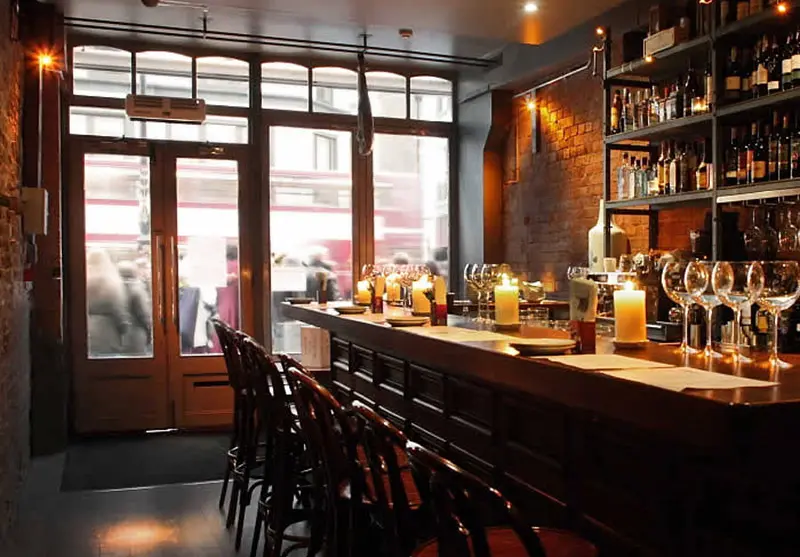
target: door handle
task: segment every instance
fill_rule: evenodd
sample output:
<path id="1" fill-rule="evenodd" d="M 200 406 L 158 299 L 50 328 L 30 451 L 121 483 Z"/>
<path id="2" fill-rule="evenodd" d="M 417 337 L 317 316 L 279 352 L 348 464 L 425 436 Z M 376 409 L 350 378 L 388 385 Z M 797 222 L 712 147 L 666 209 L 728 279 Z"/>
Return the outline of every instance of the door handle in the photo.
<path id="1" fill-rule="evenodd" d="M 163 282 L 163 269 L 165 252 L 163 236 L 157 234 L 155 238 L 156 242 L 157 255 L 155 259 L 155 277 L 153 289 L 156 293 L 157 305 L 157 318 L 163 327 L 165 325 L 164 304 L 165 288 Z"/>
<path id="2" fill-rule="evenodd" d="M 176 277 L 176 269 L 178 262 L 175 237 L 170 235 L 170 254 L 169 254 L 171 263 L 169 267 L 170 271 L 170 286 L 173 290 L 171 298 L 171 312 L 174 325 L 178 327 L 177 299 L 179 295 L 179 286 Z"/>

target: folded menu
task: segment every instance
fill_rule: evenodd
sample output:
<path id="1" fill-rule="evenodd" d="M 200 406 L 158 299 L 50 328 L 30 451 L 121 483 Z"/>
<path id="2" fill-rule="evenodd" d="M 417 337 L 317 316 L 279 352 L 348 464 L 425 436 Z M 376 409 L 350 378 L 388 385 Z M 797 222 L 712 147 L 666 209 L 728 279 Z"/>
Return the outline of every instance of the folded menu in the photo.
<path id="1" fill-rule="evenodd" d="M 406 332 L 417 334 L 452 342 L 503 341 L 508 342 L 516 340 L 516 338 L 489 331 L 483 331 L 447 326 L 433 326 L 431 327 L 422 327 L 405 329 Z"/>
<path id="2" fill-rule="evenodd" d="M 731 389 L 745 387 L 765 387 L 774 386 L 779 383 L 723 374 L 686 367 L 676 367 L 672 368 L 650 369 L 633 369 L 606 371 L 602 371 L 602 373 L 618 378 L 676 391 L 681 391 L 685 389 L 698 389 L 702 390 L 719 389 Z"/>
<path id="3" fill-rule="evenodd" d="M 581 354 L 577 355 L 549 356 L 545 359 L 558 363 L 585 370 L 635 369 L 656 368 L 664 368 L 675 367 L 668 364 L 624 356 L 611 354 Z"/>

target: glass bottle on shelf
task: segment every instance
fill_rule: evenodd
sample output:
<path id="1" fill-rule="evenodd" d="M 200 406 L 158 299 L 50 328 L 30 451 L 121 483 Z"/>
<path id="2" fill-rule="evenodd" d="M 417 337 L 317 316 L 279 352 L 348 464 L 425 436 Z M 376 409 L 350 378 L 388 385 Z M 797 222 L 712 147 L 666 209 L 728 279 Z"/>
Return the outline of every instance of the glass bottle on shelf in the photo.
<path id="1" fill-rule="evenodd" d="M 665 120 L 672 120 L 677 118 L 677 105 L 678 101 L 677 88 L 677 83 L 674 83 L 670 86 L 666 101 L 666 109 Z"/>
<path id="2" fill-rule="evenodd" d="M 778 226 L 778 249 L 777 258 L 781 260 L 795 260 L 798 256 L 798 230 L 793 221 L 793 212 L 790 205 L 785 205 L 780 210 L 778 214 L 779 225 Z"/>
<path id="3" fill-rule="evenodd" d="M 655 85 L 651 87 L 649 110 L 650 110 L 648 119 L 649 125 L 653 125 L 660 122 L 659 115 L 659 105 L 660 101 L 657 88 Z"/>
<path id="4" fill-rule="evenodd" d="M 684 116 L 683 107 L 683 102 L 684 94 L 682 82 L 682 76 L 678 76 L 673 86 L 675 91 L 675 118 L 680 118 Z"/>
<path id="5" fill-rule="evenodd" d="M 794 41 L 792 55 L 792 81 L 793 87 L 800 87 L 800 25 L 794 35 Z"/>
<path id="6" fill-rule="evenodd" d="M 724 97 L 727 102 L 734 102 L 740 100 L 742 80 L 741 75 L 741 71 L 738 58 L 738 50 L 736 46 L 732 46 L 726 63 L 725 72 L 725 82 Z"/>
<path id="7" fill-rule="evenodd" d="M 672 143 L 671 150 L 669 172 L 669 188 L 668 193 L 671 195 L 678 193 L 679 175 L 679 149 L 677 149 L 674 142 Z"/>
<path id="8" fill-rule="evenodd" d="M 684 156 L 686 160 L 686 173 L 683 186 L 685 191 L 697 191 L 696 170 L 698 167 L 698 150 L 695 142 L 688 142 L 685 147 L 685 152 Z"/>
<path id="9" fill-rule="evenodd" d="M 778 140 L 778 174 L 777 179 L 782 180 L 790 179 L 791 173 L 791 135 L 789 125 L 789 114 L 785 113 L 782 118 L 782 123 Z"/>
<path id="10" fill-rule="evenodd" d="M 694 109 L 698 107 L 697 100 L 700 96 L 700 92 L 696 77 L 695 71 L 690 63 L 683 91 L 682 116 L 689 116 L 700 113 L 699 109 L 696 113 Z"/>
<path id="11" fill-rule="evenodd" d="M 751 218 L 750 225 L 745 230 L 743 234 L 746 254 L 748 259 L 754 261 L 763 260 L 766 252 L 765 247 L 765 236 L 764 231 L 761 226 L 760 211 L 760 207 L 754 207 L 751 212 Z"/>
<path id="12" fill-rule="evenodd" d="M 663 91 L 663 95 L 659 99 L 659 122 L 664 122 L 668 120 L 667 113 L 668 115 L 669 95 L 670 90 L 666 86 Z"/>
<path id="13" fill-rule="evenodd" d="M 691 185 L 690 174 L 690 160 L 689 149 L 686 142 L 679 145 L 678 164 L 677 163 L 678 172 L 678 177 L 676 187 L 676 192 L 682 193 L 690 190 Z"/>
<path id="14" fill-rule="evenodd" d="M 626 88 L 623 93 L 623 130 L 628 131 L 635 129 L 635 125 L 633 121 L 631 91 Z"/>
<path id="15" fill-rule="evenodd" d="M 622 156 L 622 163 L 618 169 L 617 174 L 617 199 L 620 200 L 627 198 L 627 191 L 628 177 L 630 172 L 629 157 L 628 153 L 626 151 Z"/>
<path id="16" fill-rule="evenodd" d="M 779 115 L 777 111 L 773 111 L 772 125 L 765 125 L 765 135 L 768 147 L 767 158 L 767 180 L 774 181 L 778 179 L 778 164 L 779 148 L 778 150 L 780 132 Z"/>
<path id="17" fill-rule="evenodd" d="M 749 179 L 749 174 L 750 156 L 749 147 L 751 139 L 747 134 L 744 128 L 741 131 L 741 137 L 738 150 L 739 155 L 739 159 L 737 167 L 737 181 L 738 185 L 744 185 L 748 183 Z"/>
<path id="18" fill-rule="evenodd" d="M 655 196 L 659 195 L 660 191 L 659 186 L 659 174 L 658 165 L 654 157 L 653 158 L 648 169 L 647 182 L 647 194 L 650 196 Z"/>
<path id="19" fill-rule="evenodd" d="M 657 186 L 658 194 L 663 195 L 668 192 L 668 170 L 669 162 L 666 142 L 662 141 L 660 148 L 660 155 L 657 164 Z"/>
<path id="20" fill-rule="evenodd" d="M 740 71 L 741 73 L 740 100 L 746 100 L 751 98 L 753 94 L 752 85 L 755 76 L 753 64 L 753 52 L 747 48 L 740 48 Z"/>
<path id="21" fill-rule="evenodd" d="M 700 191 L 705 191 L 710 189 L 709 180 L 709 168 L 706 162 L 707 144 L 704 140 L 701 146 L 699 161 L 700 161 L 695 172 L 695 179 L 696 189 Z"/>
<path id="22" fill-rule="evenodd" d="M 748 11 L 749 15 L 753 15 L 762 11 L 763 9 L 763 0 L 749 0 L 749 9 Z"/>
<path id="23" fill-rule="evenodd" d="M 733 22 L 735 18 L 735 5 L 732 10 L 730 5 L 735 4 L 736 0 L 721 0 L 719 3 L 719 17 L 720 27 Z"/>
<path id="24" fill-rule="evenodd" d="M 667 142 L 666 149 L 666 157 L 664 163 L 664 194 L 669 195 L 672 191 L 672 174 L 674 155 L 671 142 Z"/>
<path id="25" fill-rule="evenodd" d="M 630 158 L 631 164 L 631 168 L 628 177 L 627 199 L 632 199 L 636 197 L 637 186 L 637 160 L 634 156 Z"/>
<path id="26" fill-rule="evenodd" d="M 649 192 L 649 182 L 650 170 L 649 161 L 648 157 L 642 157 L 639 173 L 638 191 L 637 194 L 640 197 L 644 197 L 648 196 Z"/>
<path id="27" fill-rule="evenodd" d="M 767 61 L 768 77 L 768 94 L 776 93 L 781 91 L 782 73 L 782 59 L 781 50 L 778 43 L 777 37 L 773 35 L 769 52 L 769 56 Z"/>
<path id="28" fill-rule="evenodd" d="M 794 51 L 794 33 L 788 33 L 782 53 L 781 66 L 782 75 L 781 76 L 781 86 L 782 90 L 787 90 L 793 88 L 793 74 L 792 59 Z"/>
<path id="29" fill-rule="evenodd" d="M 751 125 L 751 141 L 748 150 L 749 183 L 755 183 L 767 180 L 767 150 L 766 139 L 762 133 L 760 123 L 756 122 Z"/>
<path id="30" fill-rule="evenodd" d="M 749 15 L 749 0 L 737 0 L 736 5 L 736 20 L 739 21 L 746 19 Z"/>
<path id="31" fill-rule="evenodd" d="M 792 131 L 791 129 L 791 148 L 790 171 L 790 175 L 792 179 L 800 179 L 800 111 L 794 113 L 794 126 Z"/>
<path id="32" fill-rule="evenodd" d="M 712 70 L 711 60 L 710 59 L 705 69 L 704 82 L 705 111 L 710 112 L 715 102 L 715 85 Z"/>
<path id="33" fill-rule="evenodd" d="M 727 146 L 725 152 L 725 169 L 723 186 L 738 186 L 739 143 L 737 137 L 737 127 L 732 127 L 730 131 L 730 141 Z"/>
<path id="34" fill-rule="evenodd" d="M 614 134 L 622 132 L 623 130 L 621 126 L 621 118 L 623 109 L 623 105 L 621 93 L 619 89 L 615 90 L 613 100 L 611 104 L 610 123 L 609 134 Z"/>
<path id="35" fill-rule="evenodd" d="M 650 102 L 650 91 L 646 89 L 640 92 L 640 97 L 637 106 L 638 119 L 637 124 L 639 128 L 646 128 L 649 124 Z"/>
<path id="36" fill-rule="evenodd" d="M 755 73 L 756 77 L 754 87 L 754 97 L 760 97 L 768 94 L 769 80 L 769 74 L 768 65 L 770 56 L 769 42 L 768 38 L 765 34 L 758 47 L 758 55 L 754 60 L 754 65 L 756 69 Z"/>

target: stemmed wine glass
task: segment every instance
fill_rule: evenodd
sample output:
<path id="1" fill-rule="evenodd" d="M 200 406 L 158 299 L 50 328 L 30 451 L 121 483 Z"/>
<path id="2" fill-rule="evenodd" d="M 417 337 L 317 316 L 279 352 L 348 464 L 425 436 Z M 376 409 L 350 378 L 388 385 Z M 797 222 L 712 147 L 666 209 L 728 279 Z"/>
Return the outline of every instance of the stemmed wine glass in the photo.
<path id="1" fill-rule="evenodd" d="M 793 261 L 772 261 L 768 262 L 759 262 L 764 272 L 764 287 L 756 302 L 760 306 L 767 310 L 773 316 L 773 344 L 769 360 L 771 367 L 776 368 L 791 367 L 788 363 L 781 361 L 778 356 L 779 332 L 780 313 L 792 307 L 800 296 L 800 265 Z"/>
<path id="2" fill-rule="evenodd" d="M 690 347 L 688 339 L 688 329 L 689 313 L 692 302 L 691 295 L 687 292 L 684 280 L 685 271 L 687 266 L 686 262 L 672 261 L 665 264 L 662 271 L 661 280 L 662 287 L 669 298 L 683 309 L 683 337 L 680 347 L 680 351 L 685 354 L 693 353 L 697 351 Z"/>
<path id="3" fill-rule="evenodd" d="M 403 306 L 407 308 L 411 308 L 411 288 L 413 283 L 416 279 L 414 276 L 414 267 L 410 265 L 403 265 L 398 267 L 399 281 L 404 290 L 403 297 Z"/>
<path id="4" fill-rule="evenodd" d="M 478 304 L 478 312 L 476 321 L 480 323 L 484 322 L 484 316 L 481 303 L 486 292 L 486 287 L 483 276 L 483 265 L 477 264 L 472 268 L 471 279 L 471 283 L 477 292 Z"/>
<path id="5" fill-rule="evenodd" d="M 484 306 L 486 310 L 486 319 L 483 321 L 491 322 L 491 310 L 489 309 L 489 305 L 491 298 L 491 294 L 500 277 L 500 265 L 496 264 L 484 264 L 481 269 L 481 285 L 484 296 L 485 302 Z"/>
<path id="6" fill-rule="evenodd" d="M 741 333 L 741 317 L 743 309 L 750 306 L 756 302 L 764 287 L 764 270 L 758 262 L 717 262 L 714 267 L 712 274 L 712 286 L 721 303 L 733 310 L 735 315 L 733 340 L 734 346 L 733 358 L 735 362 L 748 362 L 753 361 L 740 353 Z"/>
<path id="7" fill-rule="evenodd" d="M 477 292 L 478 311 L 476 321 L 481 317 L 480 309 L 481 295 L 480 290 L 475 282 L 474 277 L 476 270 L 481 265 L 473 263 L 469 263 L 465 266 L 463 274 L 466 287 L 465 291 L 465 295 L 468 296 L 468 288 L 471 287 Z"/>
<path id="8" fill-rule="evenodd" d="M 693 301 L 705 309 L 707 330 L 706 335 L 706 345 L 702 355 L 708 358 L 717 358 L 723 356 L 713 350 L 712 339 L 712 325 L 713 309 L 721 304 L 720 300 L 713 291 L 711 277 L 713 269 L 713 263 L 705 261 L 692 261 L 687 266 L 684 277 L 687 292 L 690 294 Z"/>

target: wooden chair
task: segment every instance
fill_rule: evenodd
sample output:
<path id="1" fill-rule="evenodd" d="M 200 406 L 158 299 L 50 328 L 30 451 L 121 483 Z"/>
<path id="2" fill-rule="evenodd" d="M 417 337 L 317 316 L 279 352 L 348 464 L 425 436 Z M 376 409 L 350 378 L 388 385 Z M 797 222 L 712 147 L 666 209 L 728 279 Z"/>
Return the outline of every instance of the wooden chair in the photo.
<path id="1" fill-rule="evenodd" d="M 403 432 L 373 410 L 359 401 L 354 401 L 351 406 L 359 428 L 359 437 L 364 447 L 368 473 L 367 480 L 367 488 L 375 500 L 376 516 L 382 530 L 383 554 L 398 557 L 409 555 L 422 537 L 421 509 L 421 500 L 412 476 L 405 450 L 408 440 Z"/>
<path id="2" fill-rule="evenodd" d="M 309 525 L 311 532 L 308 554 L 313 556 L 324 547 L 326 554 L 347 557 L 354 554 L 354 542 L 362 543 L 367 546 L 374 542 L 370 536 L 367 507 L 372 503 L 365 499 L 366 487 L 364 472 L 358 457 L 358 443 L 349 414 L 328 391 L 300 367 L 290 366 L 285 371 L 289 379 L 302 433 L 306 443 L 313 470 L 312 508 L 314 512 Z M 288 496 L 285 492 L 274 505 L 278 509 L 287 510 Z M 283 526 L 283 519 L 278 519 L 277 524 L 279 528 Z"/>
<path id="3" fill-rule="evenodd" d="M 514 506 L 500 492 L 458 466 L 411 441 L 407 446 L 409 460 L 424 499 L 429 499 L 435 520 L 437 532 L 436 538 L 418 547 L 411 555 L 418 557 L 597 557 L 596 548 L 589 542 L 572 533 L 560 530 L 544 528 L 533 528 L 524 521 Z M 494 511 L 502 517 L 506 526 L 490 526 L 486 518 L 486 511 Z"/>

